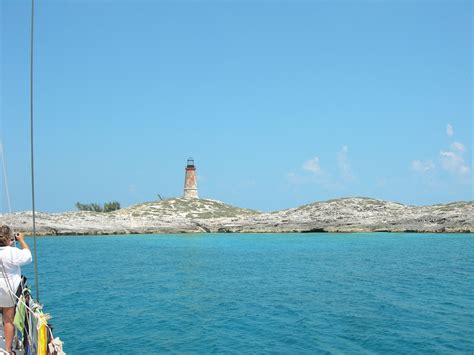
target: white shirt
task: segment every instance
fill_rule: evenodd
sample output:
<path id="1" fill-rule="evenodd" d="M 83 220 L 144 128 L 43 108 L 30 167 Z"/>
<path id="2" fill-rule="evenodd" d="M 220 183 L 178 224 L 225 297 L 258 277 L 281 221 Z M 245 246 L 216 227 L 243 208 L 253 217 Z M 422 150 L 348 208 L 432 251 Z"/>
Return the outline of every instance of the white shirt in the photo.
<path id="1" fill-rule="evenodd" d="M 21 249 L 9 246 L 0 247 L 0 307 L 9 307 L 11 297 L 8 291 L 9 288 L 15 293 L 21 281 L 21 270 L 20 266 L 28 264 L 32 261 L 32 256 L 29 249 Z"/>

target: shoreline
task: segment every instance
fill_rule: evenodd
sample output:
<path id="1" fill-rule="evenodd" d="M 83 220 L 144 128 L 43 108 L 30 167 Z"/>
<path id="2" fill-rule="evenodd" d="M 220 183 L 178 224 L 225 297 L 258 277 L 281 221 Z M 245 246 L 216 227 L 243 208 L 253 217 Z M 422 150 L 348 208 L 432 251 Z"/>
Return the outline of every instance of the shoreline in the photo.
<path id="1" fill-rule="evenodd" d="M 474 234 L 474 232 L 468 230 L 462 231 L 415 231 L 411 230 L 397 231 L 388 231 L 384 230 L 376 231 L 331 231 L 315 232 L 297 231 L 275 232 L 270 231 L 266 232 L 146 232 L 142 233 L 138 232 L 130 233 L 109 233 L 105 232 L 91 233 L 75 233 L 51 234 L 36 234 L 36 237 L 84 237 L 107 236 L 123 236 L 146 235 L 154 235 L 158 236 L 169 235 L 187 235 L 191 236 L 196 235 L 247 235 L 254 234 L 261 235 L 280 234 L 278 235 L 291 234 L 299 234 L 303 235 L 312 234 L 325 234 L 329 235 L 334 234 L 407 234 L 448 234 L 452 235 L 463 234 Z M 35 237 L 31 234 L 26 234 L 25 237 L 31 238 Z"/>

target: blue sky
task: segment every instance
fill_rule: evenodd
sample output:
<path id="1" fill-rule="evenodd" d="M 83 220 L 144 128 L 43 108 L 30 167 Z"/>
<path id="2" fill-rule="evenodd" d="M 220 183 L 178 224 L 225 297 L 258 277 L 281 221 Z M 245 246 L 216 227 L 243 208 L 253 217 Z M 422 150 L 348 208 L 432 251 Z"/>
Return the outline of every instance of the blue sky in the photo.
<path id="1" fill-rule="evenodd" d="M 364 196 L 421 205 L 473 199 L 472 122 L 473 83 L 472 78 L 472 1 L 90 1 L 60 1 L 36 0 L 35 87 L 35 129 L 37 210 L 46 211 L 74 210 L 74 203 L 119 201 L 123 206 L 156 199 L 158 193 L 167 197 L 182 195 L 185 161 L 190 155 L 196 159 L 200 196 L 258 210 L 276 210 L 343 196 Z M 29 1 L 1 0 L 1 117 L 0 136 L 3 142 L 12 210 L 31 210 L 29 154 Z M 7 211 L 6 192 L 2 187 L 2 211 Z"/>

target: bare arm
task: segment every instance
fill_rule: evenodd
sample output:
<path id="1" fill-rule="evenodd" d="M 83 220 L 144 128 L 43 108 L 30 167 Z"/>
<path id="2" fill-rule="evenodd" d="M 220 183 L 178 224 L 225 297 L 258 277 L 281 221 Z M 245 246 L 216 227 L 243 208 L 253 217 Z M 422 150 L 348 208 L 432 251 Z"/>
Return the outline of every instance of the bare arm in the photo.
<path id="1" fill-rule="evenodd" d="M 16 233 L 15 238 L 16 236 L 16 239 L 19 243 L 22 249 L 28 249 L 29 251 L 29 246 L 27 244 L 24 239 L 24 233 Z"/>

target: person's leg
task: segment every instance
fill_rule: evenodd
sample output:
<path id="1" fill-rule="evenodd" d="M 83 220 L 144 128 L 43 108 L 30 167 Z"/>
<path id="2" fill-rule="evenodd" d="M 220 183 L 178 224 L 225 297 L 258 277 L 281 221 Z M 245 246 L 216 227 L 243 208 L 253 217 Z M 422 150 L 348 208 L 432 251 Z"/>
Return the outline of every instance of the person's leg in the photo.
<path id="1" fill-rule="evenodd" d="M 14 335 L 14 327 L 13 323 L 14 317 L 14 307 L 7 307 L 9 308 L 4 307 L 3 310 L 3 322 L 5 338 L 5 350 L 10 353 L 12 350 L 12 343 Z"/>

